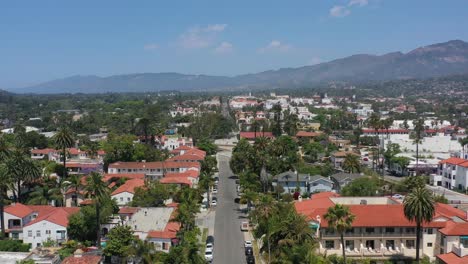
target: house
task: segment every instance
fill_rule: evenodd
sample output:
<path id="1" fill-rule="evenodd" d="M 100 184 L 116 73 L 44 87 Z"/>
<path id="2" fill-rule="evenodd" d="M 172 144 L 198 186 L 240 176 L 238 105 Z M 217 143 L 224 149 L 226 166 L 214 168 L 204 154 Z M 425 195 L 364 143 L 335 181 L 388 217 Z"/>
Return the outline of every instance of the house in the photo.
<path id="1" fill-rule="evenodd" d="M 134 194 L 135 194 L 137 188 L 141 188 L 145 185 L 145 181 L 142 179 L 132 179 L 128 180 L 111 193 L 111 198 L 116 200 L 118 206 L 123 206 L 128 204 L 132 202 Z"/>
<path id="2" fill-rule="evenodd" d="M 176 155 L 174 156 L 178 156 L 186 154 L 192 154 L 197 155 L 204 158 L 206 156 L 206 152 L 195 147 L 185 146 L 187 145 L 182 145 L 175 149 L 170 152 L 170 153 Z"/>
<path id="3" fill-rule="evenodd" d="M 294 193 L 299 186 L 300 193 L 327 192 L 333 190 L 333 182 L 327 178 L 323 177 L 319 175 L 311 176 L 308 174 L 299 174 L 296 172 L 288 171 L 274 176 L 274 180 L 273 185 L 276 186 L 279 184 L 284 190 L 285 193 Z"/>
<path id="4" fill-rule="evenodd" d="M 131 227 L 135 235 L 139 237 L 140 239 L 145 240 L 154 245 L 156 250 L 165 252 L 169 252 L 171 246 L 177 243 L 176 234 L 180 228 L 180 224 L 176 222 L 172 222 L 171 220 L 175 216 L 176 208 L 172 207 L 143 207 L 139 208 L 131 207 L 124 207 L 120 209 L 119 214 L 122 224 Z"/>
<path id="5" fill-rule="evenodd" d="M 39 213 L 35 219 L 23 226 L 23 239 L 24 243 L 30 243 L 33 249 L 42 245 L 46 240 L 52 240 L 59 244 L 66 242 L 67 238 L 67 234 L 68 220 L 69 216 L 79 211 L 79 208 L 73 207 L 54 207 L 46 209 L 44 208 L 38 210 L 43 210 L 43 213 Z M 36 207 L 31 206 L 33 210 Z"/>
<path id="6" fill-rule="evenodd" d="M 81 249 L 77 249 L 72 256 L 69 256 L 63 259 L 62 264 L 97 264 L 102 263 L 102 257 L 99 253 L 95 252 L 85 252 Z"/>
<path id="7" fill-rule="evenodd" d="M 336 190 L 339 191 L 344 187 L 354 180 L 356 179 L 364 176 L 364 174 L 358 173 L 350 173 L 341 172 L 333 174 L 330 178 L 334 183 L 334 185 Z"/>
<path id="8" fill-rule="evenodd" d="M 108 166 L 108 174 L 123 174 L 121 173 L 129 174 L 145 174 L 147 179 L 155 180 L 159 180 L 164 177 L 164 174 L 169 173 L 184 172 L 189 170 L 193 170 L 200 171 L 201 166 L 199 162 L 183 162 L 166 161 L 162 162 L 119 162 L 113 163 Z"/>
<path id="9" fill-rule="evenodd" d="M 260 132 L 240 132 L 240 139 L 244 139 L 243 138 L 253 142 L 256 138 L 265 137 L 270 139 L 274 139 L 272 132 L 264 132 L 258 131 Z"/>
<path id="10" fill-rule="evenodd" d="M 4 212 L 4 224 L 6 229 L 6 233 L 9 238 L 16 239 L 23 239 L 23 226 L 30 222 L 35 218 L 34 211 L 29 207 L 20 203 L 14 203 L 5 207 Z"/>
<path id="11" fill-rule="evenodd" d="M 202 156 L 198 155 L 193 152 L 189 153 L 187 153 L 175 156 L 166 160 L 166 161 L 171 162 L 201 162 L 204 160 L 204 156 Z"/>
<path id="12" fill-rule="evenodd" d="M 431 181 L 434 186 L 442 186 L 446 188 L 451 189 L 457 188 L 459 190 L 466 190 L 468 187 L 468 159 L 464 159 L 455 157 L 451 157 L 453 158 L 446 159 L 439 162 L 438 169 L 436 174 L 431 175 Z"/>
<path id="13" fill-rule="evenodd" d="M 330 157 L 331 162 L 334 166 L 335 168 L 340 169 L 342 168 L 344 162 L 347 155 L 349 154 L 353 155 L 357 155 L 356 153 L 350 152 L 340 151 L 339 151 L 332 153 L 332 155 Z"/>
<path id="14" fill-rule="evenodd" d="M 296 135 L 296 138 L 299 140 L 307 140 L 309 141 L 315 138 L 316 137 L 320 136 L 323 133 L 319 132 L 314 132 L 302 131 L 298 131 Z"/>
<path id="15" fill-rule="evenodd" d="M 337 204 L 348 206 L 350 211 L 355 217 L 351 228 L 344 234 L 347 256 L 353 258 L 366 258 L 383 260 L 388 259 L 405 261 L 414 259 L 416 252 L 415 244 L 416 238 L 416 223 L 406 219 L 403 210 L 403 204 L 396 200 L 386 197 L 341 197 L 336 194 L 328 193 L 321 193 L 316 198 L 313 194 L 311 199 L 295 202 L 295 208 L 298 213 L 305 215 L 319 242 L 318 252 L 329 255 L 334 254 L 341 255 L 340 240 L 340 235 L 330 228 L 324 216 L 327 212 L 328 208 Z M 422 236 L 420 252 L 422 256 L 427 256 L 433 261 L 436 257 L 441 260 L 448 260 L 464 258 L 466 256 L 465 243 L 468 243 L 468 220 L 465 212 L 445 204 L 436 203 L 432 221 L 423 224 Z M 463 263 L 463 262 L 448 262 L 443 263 Z"/>
<path id="16" fill-rule="evenodd" d="M 199 171 L 191 170 L 187 171 L 178 173 L 167 173 L 164 178 L 160 179 L 159 183 L 166 184 L 174 184 L 180 186 L 196 187 L 198 183 L 199 175 Z"/>

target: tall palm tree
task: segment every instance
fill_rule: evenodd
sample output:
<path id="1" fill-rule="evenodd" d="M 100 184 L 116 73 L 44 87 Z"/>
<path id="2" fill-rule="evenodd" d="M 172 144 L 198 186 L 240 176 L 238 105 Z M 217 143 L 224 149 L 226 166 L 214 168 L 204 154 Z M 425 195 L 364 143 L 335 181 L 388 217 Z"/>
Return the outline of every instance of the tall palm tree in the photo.
<path id="1" fill-rule="evenodd" d="M 357 155 L 349 153 L 347 153 L 344 160 L 343 164 L 343 168 L 344 170 L 350 172 L 348 173 L 360 172 L 361 170 L 361 166 L 359 158 Z"/>
<path id="2" fill-rule="evenodd" d="M 352 228 L 352 224 L 355 218 L 355 216 L 350 212 L 349 207 L 336 203 L 334 207 L 329 207 L 327 212 L 324 216 L 325 220 L 328 222 L 328 226 L 334 229 L 340 236 L 343 258 L 345 264 L 346 262 L 345 247 L 344 234 L 348 229 Z"/>
<path id="3" fill-rule="evenodd" d="M 144 117 L 145 118 L 141 118 L 138 120 L 137 127 L 142 133 L 145 138 L 145 144 L 150 144 L 149 135 L 151 132 L 151 122 L 148 118 Z"/>
<path id="4" fill-rule="evenodd" d="M 410 221 L 416 222 L 416 261 L 419 261 L 420 257 L 420 245 L 422 226 L 423 222 L 429 222 L 432 220 L 435 210 L 433 196 L 429 190 L 423 186 L 418 186 L 411 191 L 405 198 L 403 202 L 404 208 L 404 214 L 406 218 Z"/>
<path id="5" fill-rule="evenodd" d="M 28 204 L 37 205 L 49 205 L 51 201 L 58 201 L 62 200 L 62 195 L 59 189 L 51 187 L 46 184 L 42 185 L 44 186 L 36 186 L 33 191 L 33 192 L 30 193 L 30 198 L 28 202 Z"/>
<path id="6" fill-rule="evenodd" d="M 71 148 L 74 144 L 74 140 L 73 135 L 71 131 L 68 127 L 63 127 L 54 135 L 53 139 L 57 149 L 61 150 L 62 157 L 63 161 L 63 165 L 64 169 L 63 176 L 65 178 L 67 177 L 66 160 L 66 152 L 67 148 Z"/>
<path id="7" fill-rule="evenodd" d="M 87 181 L 86 190 L 93 199 L 96 211 L 96 218 L 97 224 L 96 231 L 97 237 L 96 241 L 96 245 L 99 249 L 101 247 L 101 243 L 100 220 L 100 210 L 101 205 L 104 200 L 109 198 L 109 189 L 103 180 L 102 175 L 96 172 L 93 172 L 88 176 Z"/>
<path id="8" fill-rule="evenodd" d="M 268 254 L 268 262 L 266 263 L 270 263 L 271 259 L 271 245 L 270 240 L 271 232 L 270 223 L 269 219 L 275 214 L 274 200 L 273 199 L 270 195 L 262 195 L 259 199 L 255 209 L 251 217 L 258 223 L 264 223 L 266 227 L 266 235 Z"/>
<path id="9" fill-rule="evenodd" d="M 8 189 L 10 189 L 11 188 L 12 180 L 9 174 L 5 165 L 4 164 L 0 164 L 0 219 L 1 231 L 1 235 L 0 239 L 4 239 L 5 237 L 4 206 L 4 198 L 6 197 Z"/>
<path id="10" fill-rule="evenodd" d="M 460 157 L 464 158 L 466 153 L 467 153 L 466 147 L 468 146 L 468 137 L 464 138 L 460 138 L 459 141 L 459 142 L 462 148 L 462 156 Z"/>
<path id="11" fill-rule="evenodd" d="M 413 143 L 416 144 L 416 175 L 418 175 L 419 171 L 419 144 L 423 143 L 422 142 L 423 135 L 424 129 L 424 120 L 422 119 L 417 119 L 413 121 L 414 127 L 414 134 Z"/>
<path id="12" fill-rule="evenodd" d="M 16 185 L 16 191 L 13 187 L 13 194 L 16 202 L 21 202 L 21 186 L 24 184 L 28 184 L 33 182 L 38 179 L 41 175 L 41 170 L 37 163 L 29 157 L 20 151 L 22 150 L 15 149 L 8 158 L 5 162 L 6 169 L 9 174 L 12 178 Z"/>
<path id="13" fill-rule="evenodd" d="M 382 121 L 379 114 L 375 113 L 372 113 L 367 122 L 368 122 L 368 126 L 374 128 L 376 134 L 379 139 L 379 129 L 383 128 L 382 127 Z M 379 140 L 379 145 L 377 149 L 377 164 L 379 164 L 381 148 L 380 138 Z M 375 169 L 378 171 L 378 168 Z"/>

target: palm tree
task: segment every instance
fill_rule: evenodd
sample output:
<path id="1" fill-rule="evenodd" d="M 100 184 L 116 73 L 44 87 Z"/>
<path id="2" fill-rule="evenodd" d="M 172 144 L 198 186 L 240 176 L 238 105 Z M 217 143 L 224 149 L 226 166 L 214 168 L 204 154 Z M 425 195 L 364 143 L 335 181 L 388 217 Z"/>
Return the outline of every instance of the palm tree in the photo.
<path id="1" fill-rule="evenodd" d="M 15 149 L 8 158 L 5 162 L 6 170 L 16 184 L 16 189 L 17 190 L 13 189 L 13 194 L 16 202 L 21 202 L 21 188 L 22 184 L 28 184 L 33 182 L 41 176 L 41 170 L 36 162 L 29 157 L 20 151 L 22 150 Z"/>
<path id="2" fill-rule="evenodd" d="M 269 219 L 275 214 L 274 201 L 270 195 L 262 195 L 259 200 L 255 210 L 254 209 L 253 213 L 251 217 L 258 223 L 262 223 L 265 224 L 266 228 L 266 236 L 268 252 L 268 262 L 266 263 L 270 263 L 271 257 L 271 246 L 270 239 L 271 233 L 270 223 Z"/>
<path id="3" fill-rule="evenodd" d="M 368 125 L 374 129 L 377 136 L 379 138 L 379 129 L 383 128 L 382 127 L 382 121 L 377 113 L 373 113 L 369 118 L 368 121 Z M 380 152 L 381 144 L 379 139 L 379 144 L 379 145 L 377 149 L 377 164 L 379 164 L 380 156 Z M 378 168 L 377 169 L 378 171 Z"/>
<path id="4" fill-rule="evenodd" d="M 4 239 L 5 237 L 5 232 L 4 213 L 4 198 L 6 197 L 8 189 L 10 189 L 11 188 L 12 180 L 7 170 L 5 165 L 1 164 L 0 167 L 0 219 L 1 231 L 1 235 L 0 239 Z"/>
<path id="5" fill-rule="evenodd" d="M 418 186 L 411 191 L 405 198 L 403 202 L 404 208 L 404 214 L 406 218 L 410 221 L 416 222 L 416 261 L 419 261 L 420 255 L 420 245 L 422 226 L 423 222 L 429 222 L 432 220 L 435 210 L 433 196 L 429 190 L 423 186 Z"/>
<path id="6" fill-rule="evenodd" d="M 62 152 L 63 165 L 64 169 L 63 176 L 65 178 L 67 177 L 66 160 L 66 152 L 67 148 L 71 148 L 73 146 L 74 142 L 73 135 L 72 137 L 72 132 L 67 127 L 63 127 L 54 135 L 53 139 L 57 149 L 61 150 Z"/>
<path id="7" fill-rule="evenodd" d="M 327 212 L 324 216 L 325 220 L 328 222 L 328 226 L 334 229 L 340 236 L 343 258 L 345 264 L 346 262 L 345 247 L 344 234 L 348 229 L 352 228 L 352 224 L 355 218 L 355 216 L 350 212 L 349 207 L 338 204 L 333 207 L 329 207 Z"/>
<path id="8" fill-rule="evenodd" d="M 464 138 L 460 138 L 459 141 L 459 142 L 462 148 L 462 153 L 461 158 L 465 158 L 465 154 L 467 153 L 466 146 L 468 146 L 468 137 Z"/>
<path id="9" fill-rule="evenodd" d="M 424 120 L 422 119 L 417 119 L 413 121 L 414 127 L 414 136 L 413 143 L 416 144 L 416 175 L 418 175 L 419 171 L 419 144 L 423 143 L 422 142 L 423 135 L 422 134 L 424 130 Z"/>
<path id="10" fill-rule="evenodd" d="M 79 190 L 82 186 L 83 188 L 82 181 L 82 176 L 77 174 L 73 174 L 68 180 L 64 182 L 63 183 L 66 188 L 73 188 L 75 192 L 75 195 L 78 195 Z M 74 204 L 71 206 L 78 206 L 77 201 L 73 201 Z"/>
<path id="11" fill-rule="evenodd" d="M 144 137 L 145 137 L 145 144 L 149 144 L 150 142 L 150 140 L 148 140 L 151 129 L 151 122 L 148 118 L 144 117 L 139 119 L 137 124 L 137 128 L 142 132 Z"/>
<path id="12" fill-rule="evenodd" d="M 59 201 L 63 198 L 61 193 L 59 189 L 51 187 L 46 184 L 42 185 L 44 186 L 39 186 L 35 187 L 33 192 L 30 193 L 30 198 L 28 202 L 28 204 L 35 205 L 49 205 L 51 201 Z"/>
<path id="13" fill-rule="evenodd" d="M 96 211 L 96 219 L 97 223 L 96 232 L 97 236 L 96 245 L 99 249 L 101 247 L 101 243 L 100 220 L 100 206 L 104 200 L 109 198 L 109 190 L 104 181 L 101 174 L 94 172 L 92 172 L 87 179 L 86 190 L 93 199 Z"/>
<path id="14" fill-rule="evenodd" d="M 360 172 L 361 170 L 360 161 L 358 156 L 354 154 L 350 153 L 347 153 L 344 160 L 343 164 L 343 168 L 344 170 L 350 172 L 348 173 Z"/>

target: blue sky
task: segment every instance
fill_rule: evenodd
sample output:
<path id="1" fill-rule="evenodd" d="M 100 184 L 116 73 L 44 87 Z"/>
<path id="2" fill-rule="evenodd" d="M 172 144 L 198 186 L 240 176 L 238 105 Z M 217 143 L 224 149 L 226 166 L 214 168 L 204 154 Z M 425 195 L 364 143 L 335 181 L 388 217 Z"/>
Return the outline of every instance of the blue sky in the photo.
<path id="1" fill-rule="evenodd" d="M 468 1 L 464 0 L 303 0 L 240 0 L 144 1 L 102 0 L 58 1 L 18 1 L 0 2 L 0 88 L 20 87 L 74 75 L 93 75 L 106 76 L 125 73 L 152 72 L 172 72 L 220 75 L 232 75 L 314 64 L 358 53 L 382 54 L 399 50 L 406 52 L 416 47 L 456 39 L 468 40 Z"/>

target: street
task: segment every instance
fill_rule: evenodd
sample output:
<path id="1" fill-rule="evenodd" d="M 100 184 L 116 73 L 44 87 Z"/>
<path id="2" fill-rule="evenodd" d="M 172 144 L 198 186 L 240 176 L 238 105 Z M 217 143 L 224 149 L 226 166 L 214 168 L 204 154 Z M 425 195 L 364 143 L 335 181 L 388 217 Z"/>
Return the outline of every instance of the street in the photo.
<path id="1" fill-rule="evenodd" d="M 219 167 L 219 177 L 218 192 L 217 196 L 218 200 L 218 204 L 216 208 L 216 212 L 214 234 L 214 258 L 213 263 L 234 264 L 245 263 L 245 259 L 243 247 L 244 236 L 240 229 L 240 224 L 244 216 L 245 215 L 238 211 L 239 205 L 233 202 L 237 195 L 235 188 L 235 180 L 228 178 L 233 175 L 229 167 L 229 157 L 223 154 L 231 154 L 221 152 L 217 155 Z"/>

